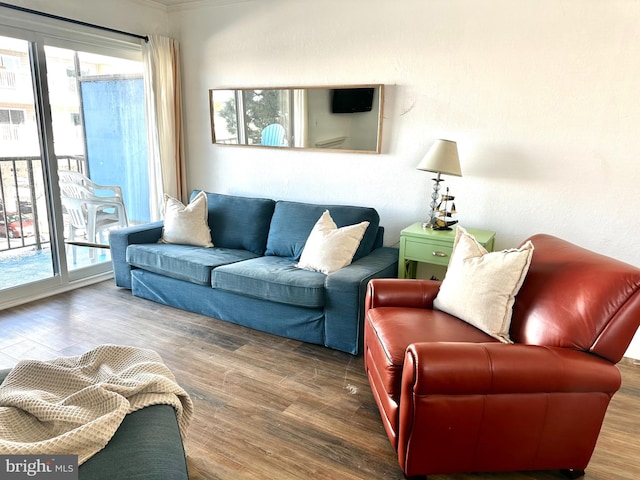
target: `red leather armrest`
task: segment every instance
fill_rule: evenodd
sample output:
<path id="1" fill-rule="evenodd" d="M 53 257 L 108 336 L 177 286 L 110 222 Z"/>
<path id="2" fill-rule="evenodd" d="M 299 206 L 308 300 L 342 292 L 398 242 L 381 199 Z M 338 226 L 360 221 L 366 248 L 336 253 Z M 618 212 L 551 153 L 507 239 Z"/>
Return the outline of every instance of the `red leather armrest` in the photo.
<path id="1" fill-rule="evenodd" d="M 439 291 L 440 281 L 408 279 L 400 279 L 380 278 L 378 279 L 373 279 L 369 282 L 365 302 L 365 311 L 371 308 L 386 307 L 429 308 L 433 308 L 433 301 Z"/>
<path id="2" fill-rule="evenodd" d="M 569 349 L 517 344 L 485 343 L 420 343 L 410 345 L 406 351 L 402 382 L 402 396 L 407 389 L 418 395 L 446 394 L 451 395 L 522 393 L 586 392 L 601 392 L 613 395 L 621 386 L 621 377 L 618 369 L 610 362 L 590 354 Z"/>

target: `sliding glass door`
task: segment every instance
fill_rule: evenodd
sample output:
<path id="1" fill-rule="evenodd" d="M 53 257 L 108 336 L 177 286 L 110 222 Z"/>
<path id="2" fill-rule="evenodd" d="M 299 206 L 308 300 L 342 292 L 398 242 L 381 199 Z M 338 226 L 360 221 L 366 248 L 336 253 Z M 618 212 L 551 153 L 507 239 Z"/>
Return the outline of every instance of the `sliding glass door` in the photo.
<path id="1" fill-rule="evenodd" d="M 46 46 L 47 81 L 52 120 L 55 155 L 57 162 L 66 251 L 67 267 L 70 271 L 110 261 L 108 246 L 108 235 L 111 230 L 128 226 L 130 222 L 139 223 L 149 221 L 146 127 L 142 70 L 142 62 L 62 48 Z"/>
<path id="2" fill-rule="evenodd" d="M 44 159 L 38 119 L 39 115 L 35 96 L 33 80 L 36 76 L 32 66 L 31 44 L 27 41 L 0 35 L 0 288 L 5 289 L 52 277 L 57 271 L 52 253 L 52 234 L 49 205 L 45 179 L 46 165 Z"/>
<path id="3" fill-rule="evenodd" d="M 114 229 L 149 221 L 146 126 L 141 55 L 127 50 L 118 56 L 118 49 L 75 47 L 73 41 L 0 26 L 0 293 L 4 299 L 25 289 L 34 293 L 62 287 L 66 284 L 111 271 L 108 234 Z"/>

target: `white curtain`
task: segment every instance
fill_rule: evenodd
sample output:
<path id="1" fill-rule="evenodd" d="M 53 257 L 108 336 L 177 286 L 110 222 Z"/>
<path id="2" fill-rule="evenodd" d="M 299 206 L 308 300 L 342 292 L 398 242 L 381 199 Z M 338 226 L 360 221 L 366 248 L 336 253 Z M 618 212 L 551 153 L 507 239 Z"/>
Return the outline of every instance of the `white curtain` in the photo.
<path id="1" fill-rule="evenodd" d="M 160 220 L 163 195 L 166 193 L 184 202 L 187 201 L 182 114 L 181 81 L 180 70 L 179 47 L 177 40 L 157 35 L 148 35 L 149 40 L 142 47 L 145 70 L 145 97 L 147 106 L 150 196 L 151 220 Z"/>

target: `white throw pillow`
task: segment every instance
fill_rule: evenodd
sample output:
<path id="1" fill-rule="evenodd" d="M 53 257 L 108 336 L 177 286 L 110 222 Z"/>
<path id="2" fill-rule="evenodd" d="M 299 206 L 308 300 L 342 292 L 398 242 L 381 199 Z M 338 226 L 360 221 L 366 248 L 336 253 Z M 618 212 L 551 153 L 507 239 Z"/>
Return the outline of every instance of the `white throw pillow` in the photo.
<path id="1" fill-rule="evenodd" d="M 208 223 L 208 218 L 207 197 L 205 192 L 201 191 L 194 197 L 190 203 L 186 206 L 181 202 L 167 194 L 164 194 L 164 223 L 162 236 L 160 243 L 182 244 L 206 247 L 214 247 L 211 238 L 211 233 Z"/>
<path id="2" fill-rule="evenodd" d="M 509 331 L 515 297 L 523 283 L 529 268 L 534 248 L 530 240 L 518 249 L 512 249 L 488 253 L 486 249 L 462 227 L 458 226 L 452 254 L 449 265 L 438 294 L 434 301 L 434 308 L 445 312 L 464 320 L 504 343 L 511 343 Z"/>
<path id="3" fill-rule="evenodd" d="M 298 268 L 317 271 L 327 274 L 334 272 L 350 264 L 369 224 L 367 221 L 357 224 L 338 228 L 326 209 L 313 228 L 306 242 L 298 264 Z"/>

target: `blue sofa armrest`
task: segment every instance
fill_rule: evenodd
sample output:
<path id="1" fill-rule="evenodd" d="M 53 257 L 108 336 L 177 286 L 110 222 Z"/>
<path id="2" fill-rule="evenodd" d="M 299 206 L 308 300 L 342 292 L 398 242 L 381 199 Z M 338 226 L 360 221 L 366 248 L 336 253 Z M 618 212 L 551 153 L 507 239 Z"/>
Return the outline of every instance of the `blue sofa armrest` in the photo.
<path id="1" fill-rule="evenodd" d="M 116 285 L 120 287 L 131 289 L 131 268 L 126 259 L 126 251 L 128 246 L 132 244 L 157 243 L 162 236 L 162 232 L 163 222 L 160 221 L 111 231 L 109 235 L 109 239 L 110 249 Z"/>
<path id="2" fill-rule="evenodd" d="M 382 247 L 374 250 L 368 255 L 337 271 L 327 276 L 325 283 L 325 346 L 348 352 L 357 355 L 362 349 L 363 342 L 364 302 L 368 281 L 374 278 L 393 278 L 397 277 L 398 249 L 390 247 Z"/>
<path id="3" fill-rule="evenodd" d="M 188 480 L 188 470 L 184 448 L 174 408 L 169 405 L 158 404 L 148 406 L 134 412 L 127 414 L 106 447 L 81 465 L 78 471 L 78 480 L 104 480 L 125 479 L 148 480 Z"/>

